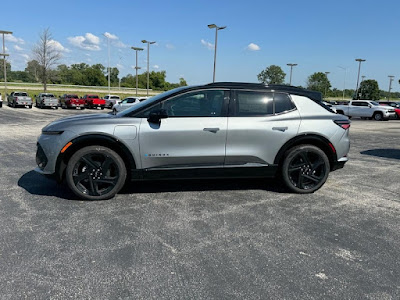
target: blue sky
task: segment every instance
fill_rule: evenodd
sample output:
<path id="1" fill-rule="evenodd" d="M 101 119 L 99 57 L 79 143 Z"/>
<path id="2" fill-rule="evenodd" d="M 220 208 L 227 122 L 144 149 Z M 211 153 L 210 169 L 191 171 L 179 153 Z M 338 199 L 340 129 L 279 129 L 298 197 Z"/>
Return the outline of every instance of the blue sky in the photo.
<path id="1" fill-rule="evenodd" d="M 200 84 L 212 81 L 215 30 L 208 29 L 207 24 L 214 23 L 228 28 L 219 31 L 216 81 L 235 81 L 256 82 L 258 73 L 271 64 L 279 65 L 286 73 L 289 82 L 289 69 L 286 63 L 298 63 L 293 72 L 292 84 L 305 86 L 307 77 L 317 71 L 328 72 L 333 87 L 343 88 L 345 72 L 337 66 L 347 67 L 346 87 L 355 89 L 358 66 L 354 59 L 363 57 L 367 61 L 362 64 L 361 75 L 377 80 L 381 89 L 387 90 L 389 83 L 388 75 L 394 75 L 393 91 L 400 91 L 400 36 L 400 0 L 369 1 L 315 0 L 293 1 L 220 1 L 198 0 L 176 1 L 70 1 L 4 1 L 0 21 L 0 29 L 14 32 L 13 37 L 8 37 L 6 43 L 13 70 L 24 70 L 27 60 L 32 58 L 31 50 L 43 29 L 49 27 L 54 39 L 54 44 L 63 51 L 62 63 L 68 64 L 84 62 L 90 64 L 101 63 L 107 66 L 107 40 L 102 34 L 111 33 L 111 66 L 118 66 L 122 75 L 134 72 L 135 53 L 129 46 L 145 47 L 140 40 L 145 39 L 158 42 L 150 48 L 150 70 L 166 70 L 168 82 L 177 82 L 182 75 L 189 84 Z M 146 68 L 147 50 L 139 53 L 139 65 L 144 73 Z"/>

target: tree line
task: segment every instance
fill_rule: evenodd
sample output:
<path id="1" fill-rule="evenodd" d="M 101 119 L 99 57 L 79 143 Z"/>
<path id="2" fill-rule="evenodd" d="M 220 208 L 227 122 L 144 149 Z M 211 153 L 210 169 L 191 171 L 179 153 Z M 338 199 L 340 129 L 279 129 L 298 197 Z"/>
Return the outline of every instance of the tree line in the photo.
<path id="1" fill-rule="evenodd" d="M 400 98 L 400 92 L 391 92 L 390 96 L 388 91 L 379 90 L 379 86 L 377 81 L 373 79 L 368 79 L 361 82 L 356 94 L 354 89 L 346 89 L 344 92 L 344 98 L 379 100 L 383 98 Z M 299 86 L 299 87 L 321 92 L 324 97 L 343 97 L 343 91 L 336 88 L 331 89 L 331 84 L 326 73 L 320 72 L 316 72 L 307 77 L 306 87 Z M 259 73 L 257 76 L 259 82 L 269 84 L 285 84 L 284 82 L 286 74 L 279 65 L 270 65 Z"/>

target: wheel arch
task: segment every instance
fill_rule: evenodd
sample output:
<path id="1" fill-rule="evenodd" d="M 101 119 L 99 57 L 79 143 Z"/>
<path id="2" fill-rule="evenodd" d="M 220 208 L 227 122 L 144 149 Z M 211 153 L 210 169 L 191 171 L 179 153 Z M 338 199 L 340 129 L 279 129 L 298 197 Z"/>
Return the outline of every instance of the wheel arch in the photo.
<path id="1" fill-rule="evenodd" d="M 126 166 L 127 170 L 128 178 L 131 170 L 136 169 L 136 164 L 133 156 L 131 152 L 126 145 L 116 138 L 115 137 L 101 134 L 89 134 L 87 135 L 83 135 L 75 138 L 70 141 L 72 144 L 67 149 L 64 153 L 60 153 L 57 157 L 55 171 L 56 169 L 56 179 L 59 183 L 64 179 L 65 175 L 65 171 L 69 160 L 75 152 L 84 147 L 96 145 L 103 146 L 111 149 L 120 155 Z"/>
<path id="2" fill-rule="evenodd" d="M 290 149 L 294 147 L 299 145 L 306 144 L 313 145 L 321 149 L 327 156 L 329 160 L 331 171 L 334 165 L 337 160 L 336 150 L 331 142 L 326 138 L 322 136 L 315 134 L 302 134 L 304 135 L 297 136 L 286 142 L 281 148 L 275 158 L 274 163 L 280 167 L 282 165 L 286 152 Z"/>

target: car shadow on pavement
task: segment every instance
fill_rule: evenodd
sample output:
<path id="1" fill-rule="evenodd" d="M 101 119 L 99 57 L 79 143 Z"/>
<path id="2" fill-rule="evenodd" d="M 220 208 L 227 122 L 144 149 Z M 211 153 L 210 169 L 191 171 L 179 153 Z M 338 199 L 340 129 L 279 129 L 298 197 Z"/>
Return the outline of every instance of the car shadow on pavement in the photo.
<path id="1" fill-rule="evenodd" d="M 64 184 L 60 184 L 56 182 L 56 180 L 51 179 L 44 176 L 32 170 L 24 174 L 18 181 L 18 186 L 22 187 L 28 192 L 33 195 L 48 196 L 52 196 L 64 199 L 71 200 L 81 200 Z"/>
<path id="2" fill-rule="evenodd" d="M 253 179 L 205 179 L 183 180 L 173 180 L 145 181 L 127 182 L 124 187 L 118 194 L 151 193 L 176 192 L 183 191 L 181 192 L 190 191 L 219 191 L 242 190 L 262 190 L 280 193 L 288 193 L 288 191 L 278 179 L 261 179 L 257 178 Z"/>
<path id="3" fill-rule="evenodd" d="M 384 158 L 399 159 L 400 161 L 400 149 L 370 149 L 372 150 L 368 150 L 360 152 L 362 154 L 367 155 L 380 157 Z"/>

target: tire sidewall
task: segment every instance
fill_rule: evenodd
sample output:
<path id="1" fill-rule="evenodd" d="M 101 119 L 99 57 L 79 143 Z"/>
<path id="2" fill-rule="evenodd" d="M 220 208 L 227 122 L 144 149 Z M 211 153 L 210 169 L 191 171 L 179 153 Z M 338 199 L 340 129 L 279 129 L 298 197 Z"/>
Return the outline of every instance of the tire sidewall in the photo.
<path id="1" fill-rule="evenodd" d="M 113 197 L 121 190 L 125 183 L 127 175 L 126 167 L 122 159 L 116 152 L 109 148 L 102 146 L 89 146 L 81 149 L 75 152 L 72 156 L 68 162 L 66 170 L 66 181 L 69 188 L 79 197 L 86 200 L 104 200 L 109 199 Z M 96 196 L 86 195 L 80 192 L 78 188 L 74 184 L 72 175 L 74 167 L 81 157 L 90 153 L 99 153 L 111 156 L 114 161 L 117 165 L 119 169 L 119 178 L 117 183 L 111 191 L 106 194 L 100 196 Z"/>
<path id="2" fill-rule="evenodd" d="M 329 175 L 330 167 L 329 159 L 325 153 L 319 148 L 315 146 L 311 145 L 300 145 L 292 148 L 287 151 L 281 168 L 282 178 L 285 184 L 291 191 L 304 194 L 307 193 L 312 193 L 316 191 L 322 187 L 326 181 Z M 324 161 L 326 170 L 325 174 L 323 178 L 317 185 L 312 188 L 308 189 L 300 189 L 294 185 L 289 177 L 288 169 L 291 162 L 298 154 L 305 151 L 308 152 L 312 152 L 318 154 Z"/>

